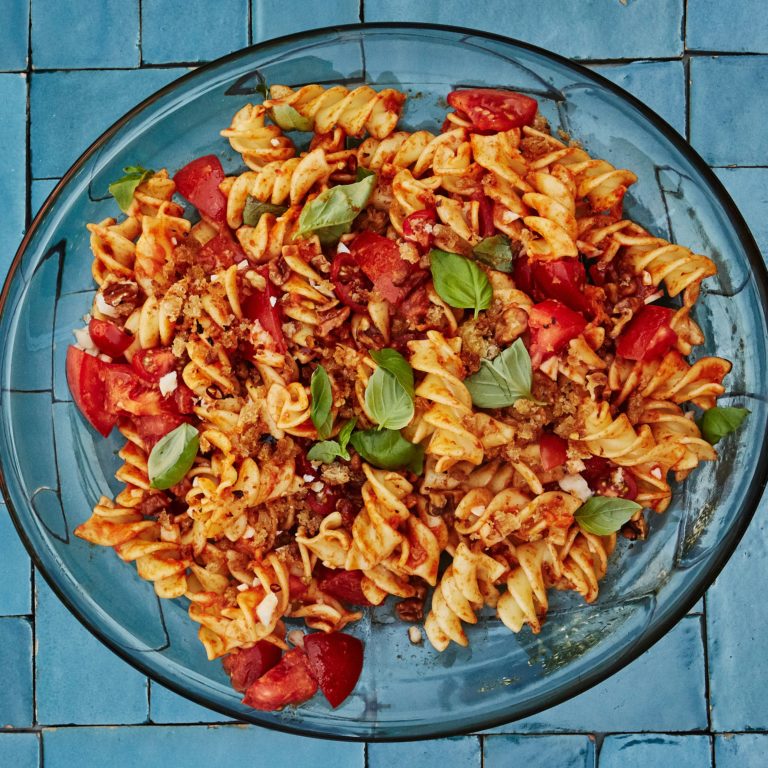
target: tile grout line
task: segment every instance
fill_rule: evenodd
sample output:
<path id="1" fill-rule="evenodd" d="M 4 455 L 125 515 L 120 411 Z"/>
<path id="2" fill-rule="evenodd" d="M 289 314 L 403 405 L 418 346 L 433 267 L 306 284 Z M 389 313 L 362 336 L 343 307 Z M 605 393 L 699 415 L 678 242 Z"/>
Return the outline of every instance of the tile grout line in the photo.
<path id="1" fill-rule="evenodd" d="M 143 0 L 138 0 L 138 38 L 139 60 L 138 69 L 142 69 L 144 64 L 143 53 Z"/>
<path id="2" fill-rule="evenodd" d="M 247 40 L 249 46 L 253 45 L 253 0 L 248 0 L 247 11 Z"/>

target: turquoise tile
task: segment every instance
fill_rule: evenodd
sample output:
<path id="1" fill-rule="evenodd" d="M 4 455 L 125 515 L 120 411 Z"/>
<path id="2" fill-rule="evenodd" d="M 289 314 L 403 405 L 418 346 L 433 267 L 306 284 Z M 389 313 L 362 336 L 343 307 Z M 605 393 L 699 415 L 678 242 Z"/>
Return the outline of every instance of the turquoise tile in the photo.
<path id="1" fill-rule="evenodd" d="M 368 748 L 368 757 L 367 768 L 391 768 L 391 766 L 418 766 L 418 768 L 447 768 L 451 766 L 460 766 L 464 768 L 481 768 L 481 748 L 479 738 L 470 736 L 417 742 L 382 744 L 370 744 Z"/>
<path id="2" fill-rule="evenodd" d="M 768 730 L 768 712 L 765 681 L 768 677 L 768 657 L 765 651 L 766 626 L 768 626 L 768 606 L 763 600 L 755 599 L 755 586 L 768 582 L 768 505 L 764 498 L 756 515 L 736 551 L 707 594 L 707 626 L 712 728 L 716 731 Z"/>
<path id="3" fill-rule="evenodd" d="M 685 618 L 647 652 L 624 669 L 592 689 L 558 706 L 528 718 L 493 729 L 491 733 L 515 733 L 560 731 L 617 732 L 652 730 L 683 731 L 707 729 L 704 652 L 700 617 L 692 616 Z"/>
<path id="4" fill-rule="evenodd" d="M 139 65 L 139 3 L 122 0 L 32 0 L 32 31 L 33 65 L 36 69 L 73 68 L 135 67 Z"/>
<path id="5" fill-rule="evenodd" d="M 547 766 L 553 768 L 593 768 L 595 764 L 595 741 L 589 736 L 556 736 L 489 736 L 483 739 L 483 768 L 511 768 L 511 766 L 523 766 L 527 768 L 537 768 Z"/>
<path id="6" fill-rule="evenodd" d="M 201 706 L 190 700 L 177 694 L 154 681 L 150 681 L 150 720 L 154 723 L 164 724 L 185 723 L 208 723 L 231 722 L 229 718 L 219 713 Z"/>
<path id="7" fill-rule="evenodd" d="M 26 83 L 24 74 L 0 74 L 0 104 L 3 108 L 0 112 L 0 145 L 3 149 L 3 170 L 0 174 L 0 198 L 3 202 L 3 209 L 0 218 L 0 279 L 4 279 L 5 275 L 23 234 L 25 223 L 26 193 Z"/>
<path id="8" fill-rule="evenodd" d="M 211 60 L 246 46 L 248 42 L 248 0 L 217 0 L 215 7 L 207 0 L 142 0 L 142 58 L 145 63 L 194 62 Z M 182 17 L 185 23 L 178 23 Z"/>
<path id="9" fill-rule="evenodd" d="M 599 757 L 599 768 L 645 768 L 673 766 L 677 768 L 705 768 L 712 765 L 710 737 L 697 735 L 691 736 L 676 736 L 664 734 L 645 734 L 641 735 L 627 735 L 607 736 L 602 745 Z"/>
<path id="10" fill-rule="evenodd" d="M 31 614 L 31 566 L 30 561 L 13 525 L 9 514 L 4 503 L 0 500 L 0 586 L 0 616 L 10 616 Z"/>
<path id="11" fill-rule="evenodd" d="M 36 178 L 50 178 L 63 175 L 80 154 L 105 130 L 131 108 L 160 88 L 189 70 L 182 68 L 88 71 L 36 73 L 31 78 L 31 139 L 32 175 Z"/>
<path id="12" fill-rule="evenodd" d="M 470 3 L 465 0 L 365 0 L 364 9 L 366 22 L 379 21 L 414 21 L 438 23 L 478 29 L 509 36 L 573 58 L 597 60 L 618 58 L 622 59 L 673 56 L 682 54 L 681 30 L 683 5 L 682 0 L 652 0 L 620 2 L 606 2 L 602 0 L 581 0 L 575 3 L 564 0 L 518 0 L 512 4 L 480 0 Z"/>
<path id="13" fill-rule="evenodd" d="M 768 154 L 768 123 L 765 119 L 765 75 L 768 64 L 764 56 L 714 57 L 692 58 L 690 65 L 691 84 L 690 91 L 690 136 L 692 145 L 710 165 L 765 165 Z"/>
<path id="14" fill-rule="evenodd" d="M 21 618 L 0 618 L 0 648 L 2 648 L 2 685 L 0 685 L 0 728 L 25 728 L 32 726 L 33 716 L 32 628 L 28 620 Z M 0 745 L 0 757 L 2 757 L 2 749 Z M 6 764 L 0 760 L 0 765 Z"/>
<path id="15" fill-rule="evenodd" d="M 37 720 L 44 724 L 67 724 L 71 723 L 106 724 L 137 723 L 147 721 L 147 679 L 113 653 L 90 633 L 73 617 L 45 583 L 39 574 L 36 579 L 36 664 Z"/>
<path id="16" fill-rule="evenodd" d="M 77 768 L 127 768 L 168 766 L 190 768 L 211 768 L 216 765 L 231 768 L 250 768 L 263 765 L 273 768 L 294 768 L 298 766 L 338 768 L 364 768 L 364 745 L 304 738 L 244 725 L 223 725 L 223 726 L 86 728 L 47 729 L 42 732 L 46 768 L 73 768 L 72 756 L 77 755 Z"/>
<path id="17" fill-rule="evenodd" d="M 724 2 L 720 0 L 689 0 L 687 4 L 686 25 L 686 43 L 688 49 L 693 50 L 768 53 L 768 16 L 764 0 L 738 0 L 738 2 Z"/>
<path id="18" fill-rule="evenodd" d="M 252 6 L 252 26 L 254 43 L 318 27 L 355 23 L 360 22 L 360 10 L 361 4 L 359 0 L 335 0 L 331 2 L 317 3 L 304 0 L 254 0 Z"/>
<path id="19" fill-rule="evenodd" d="M 3 22 L 0 26 L 0 70 L 6 71 L 21 70 L 26 68 L 28 51 L 29 4 L 28 0 L 0 0 L 0 18 Z"/>
<path id="20" fill-rule="evenodd" d="M 658 62 L 642 61 L 628 64 L 594 66 L 594 70 L 631 93 L 657 113 L 681 134 L 685 135 L 685 75 L 683 63 L 679 61 Z"/>
<path id="21" fill-rule="evenodd" d="M 33 216 L 38 212 L 47 198 L 58 182 L 58 179 L 44 179 L 42 180 L 32 180 L 31 189 L 31 212 Z"/>
<path id="22" fill-rule="evenodd" d="M 744 217 L 765 259 L 768 259 L 768 188 L 768 168 L 722 168 L 715 171 L 717 175 L 724 184 Z"/>
<path id="23" fill-rule="evenodd" d="M 726 734 L 715 736 L 714 742 L 715 762 L 718 768 L 764 768 L 766 764 L 766 754 L 768 754 L 768 734 Z"/>
<path id="24" fill-rule="evenodd" d="M 16 768 L 39 768 L 40 762 L 39 737 L 32 733 L 0 733 L 0 765 Z"/>

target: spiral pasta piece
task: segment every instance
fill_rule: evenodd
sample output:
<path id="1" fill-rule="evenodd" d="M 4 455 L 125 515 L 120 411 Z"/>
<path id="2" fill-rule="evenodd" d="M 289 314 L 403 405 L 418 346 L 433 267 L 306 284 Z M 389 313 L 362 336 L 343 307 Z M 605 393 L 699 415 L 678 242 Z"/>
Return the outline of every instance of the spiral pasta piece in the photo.
<path id="1" fill-rule="evenodd" d="M 286 161 L 295 155 L 295 148 L 291 140 L 285 136 L 279 126 L 266 124 L 267 110 L 261 105 L 247 104 L 234 114 L 230 127 L 219 132 L 223 137 L 227 138 L 233 149 L 241 155 L 246 165 L 256 172 L 269 163 Z"/>

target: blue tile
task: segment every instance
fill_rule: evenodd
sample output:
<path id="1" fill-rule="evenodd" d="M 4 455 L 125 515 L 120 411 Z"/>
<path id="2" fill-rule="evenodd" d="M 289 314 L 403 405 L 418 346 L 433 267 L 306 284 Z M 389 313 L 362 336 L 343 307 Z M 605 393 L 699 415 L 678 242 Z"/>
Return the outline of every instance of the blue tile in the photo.
<path id="1" fill-rule="evenodd" d="M 109 126 L 139 102 L 163 86 L 187 72 L 184 68 L 88 71 L 36 73 L 31 78 L 31 137 L 32 175 L 37 178 L 48 178 L 61 176 L 85 149 Z"/>
<path id="2" fill-rule="evenodd" d="M 691 79 L 690 98 L 690 135 L 692 144 L 710 165 L 763 165 L 768 154 L 768 123 L 765 119 L 764 86 L 767 59 L 761 56 L 715 57 L 692 58 L 690 66 Z"/>
<path id="3" fill-rule="evenodd" d="M 30 561 L 14 527 L 4 503 L 0 500 L 0 586 L 0 616 L 9 616 L 31 614 L 31 568 Z"/>
<path id="4" fill-rule="evenodd" d="M 764 0 L 738 0 L 738 2 L 722 2 L 722 0 L 690 0 L 687 7 L 686 24 L 686 41 L 688 50 L 748 52 L 759 53 L 768 51 L 768 20 Z"/>
<path id="5" fill-rule="evenodd" d="M 230 722 L 230 719 L 223 715 L 200 705 L 171 691 L 158 683 L 150 681 L 150 720 L 154 723 L 166 724 L 173 723 L 211 723 Z"/>
<path id="6" fill-rule="evenodd" d="M 596 687 L 556 707 L 531 717 L 493 729 L 492 733 L 516 733 L 557 731 L 618 732 L 653 730 L 684 731 L 707 729 L 705 686 L 704 651 L 699 616 L 685 618 L 645 654 L 621 671 Z"/>
<path id="7" fill-rule="evenodd" d="M 209 0 L 142 0 L 142 60 L 147 63 L 194 62 L 211 60 L 246 46 L 248 42 L 248 0 L 217 0 L 214 10 Z M 184 18 L 184 24 L 179 24 L 179 18 Z"/>
<path id="8" fill-rule="evenodd" d="M 38 574 L 36 579 L 37 594 L 36 605 L 36 664 L 37 720 L 43 724 L 94 723 L 134 723 L 147 721 L 147 679 L 114 654 L 92 635 L 71 615 Z"/>
<path id="9" fill-rule="evenodd" d="M 653 766 L 673 766 L 677 768 L 704 768 L 712 765 L 710 737 L 694 735 L 688 736 L 675 736 L 664 734 L 644 734 L 642 735 L 619 735 L 606 737 L 601 747 L 599 759 L 599 768 L 649 768 Z"/>
<path id="10" fill-rule="evenodd" d="M 512 766 L 555 766 L 559 768 L 592 768 L 595 764 L 595 746 L 592 738 L 585 736 L 491 736 L 484 738 L 483 749 L 483 768 L 508 768 Z"/>
<path id="11" fill-rule="evenodd" d="M 58 183 L 58 179 L 44 179 L 42 180 L 32 180 L 31 191 L 31 213 L 34 217 L 40 209 L 50 193 Z"/>
<path id="12" fill-rule="evenodd" d="M 0 728 L 11 727 L 24 728 L 32 725 L 33 712 L 32 630 L 28 620 L 20 618 L 0 618 L 0 647 L 2 651 L 3 672 L 0 690 Z M 0 747 L 0 757 L 2 757 L 2 747 Z M 0 759 L 0 765 L 4 764 Z"/>
<path id="13" fill-rule="evenodd" d="M 139 3 L 122 0 L 32 0 L 32 28 L 33 66 L 38 69 L 73 68 L 135 67 L 139 65 Z"/>
<path id="14" fill-rule="evenodd" d="M 359 0 L 336 0 L 331 3 L 316 3 L 303 0 L 254 0 L 252 11 L 253 42 L 258 42 L 314 28 L 343 24 L 356 23 L 360 21 L 359 13 L 360 5 Z"/>
<path id="15" fill-rule="evenodd" d="M 759 509 L 740 545 L 707 594 L 707 622 L 712 728 L 717 731 L 735 731 L 768 729 L 768 713 L 765 681 L 768 677 L 768 657 L 765 652 L 765 629 L 768 624 L 768 603 L 755 598 L 755 590 L 744 586 L 765 584 L 768 579 L 768 506 L 764 498 Z"/>
<path id="16" fill-rule="evenodd" d="M 768 751 L 768 734 L 727 734 L 720 736 L 715 736 L 715 764 L 720 768 L 764 768 Z"/>
<path id="17" fill-rule="evenodd" d="M 25 224 L 26 192 L 26 89 L 25 76 L 17 74 L 0 74 L 0 103 L 2 107 L 0 123 L 0 144 L 3 148 L 3 171 L 0 175 L 0 198 L 3 202 L 3 212 L 0 216 L 0 279 L 4 279 L 6 273 L 23 233 Z"/>
<path id="18" fill-rule="evenodd" d="M 336 768 L 364 768 L 364 745 L 304 738 L 244 725 L 162 727 L 156 726 L 109 728 L 76 728 L 43 730 L 45 768 L 72 768 L 72 755 L 77 754 L 77 768 L 104 768 L 107 755 L 109 768 L 134 768 L 138 766 L 172 765 L 187 768 L 208 768 L 225 765 L 229 768 L 252 768 L 256 765 L 267 765 L 271 768 L 295 768 L 299 766 L 332 766 Z"/>
<path id="19" fill-rule="evenodd" d="M 642 2 L 606 2 L 602 0 L 582 0 L 578 2 L 563 2 L 559 0 L 519 0 L 513 3 L 494 4 L 453 0 L 366 0 L 364 7 L 365 21 L 415 21 L 440 23 L 504 34 L 577 59 L 640 58 L 680 55 L 682 51 L 681 31 L 683 2 L 669 0 L 646 0 Z"/>
<path id="20" fill-rule="evenodd" d="M 368 748 L 368 768 L 390 768 L 390 766 L 418 766 L 418 768 L 446 768 L 450 766 L 460 766 L 464 768 L 481 768 L 481 749 L 478 737 L 459 737 L 455 738 L 416 742 L 371 744 Z"/>
<path id="21" fill-rule="evenodd" d="M 26 69 L 28 53 L 29 3 L 25 0 L 0 0 L 0 19 L 4 22 L 0 26 L 0 70 L 8 71 Z"/>
<path id="22" fill-rule="evenodd" d="M 685 135 L 685 74 L 682 61 L 657 62 L 643 61 L 619 65 L 606 65 L 593 67 L 597 72 L 631 93 L 657 113 L 681 134 Z"/>
<path id="23" fill-rule="evenodd" d="M 768 169 L 762 168 L 722 168 L 715 171 L 717 175 L 724 184 L 744 217 L 764 257 L 768 259 L 768 207 Z"/>
<path id="24" fill-rule="evenodd" d="M 36 734 L 28 733 L 0 733 L 0 765 L 16 768 L 38 768 L 40 759 L 39 750 L 39 739 Z"/>

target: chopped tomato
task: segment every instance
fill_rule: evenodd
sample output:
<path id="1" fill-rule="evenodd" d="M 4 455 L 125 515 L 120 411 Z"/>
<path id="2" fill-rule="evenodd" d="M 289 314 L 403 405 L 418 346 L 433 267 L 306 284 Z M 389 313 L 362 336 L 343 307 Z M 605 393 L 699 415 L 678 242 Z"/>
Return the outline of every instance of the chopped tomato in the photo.
<path id="1" fill-rule="evenodd" d="M 177 409 L 180 414 L 191 414 L 194 410 L 194 392 L 182 382 L 178 382 L 177 387 L 173 392 L 173 400 Z"/>
<path id="2" fill-rule="evenodd" d="M 148 449 L 151 450 L 158 441 L 168 433 L 182 424 L 184 420 L 182 417 L 169 411 L 162 411 L 154 415 L 133 415 L 131 420 L 136 430 Z"/>
<path id="3" fill-rule="evenodd" d="M 516 92 L 497 89 L 477 89 L 459 90 L 449 93 L 447 99 L 449 105 L 468 118 L 474 128 L 479 131 L 497 132 L 532 124 L 537 112 L 538 105 L 536 100 Z"/>
<path id="4" fill-rule="evenodd" d="M 191 162 L 178 171 L 173 177 L 178 192 L 198 209 L 202 216 L 222 225 L 226 220 L 226 213 L 227 199 L 219 188 L 220 183 L 224 181 L 225 175 L 220 161 L 215 155 L 206 155 Z"/>
<path id="5" fill-rule="evenodd" d="M 267 331 L 275 342 L 278 349 L 283 354 L 287 353 L 287 348 L 282 328 L 280 313 L 277 301 L 278 297 L 274 287 L 269 278 L 268 271 L 265 267 L 258 271 L 266 279 L 266 288 L 262 291 L 255 290 L 248 299 L 244 308 L 246 317 L 252 320 L 257 320 L 265 331 Z"/>
<path id="6" fill-rule="evenodd" d="M 106 389 L 104 379 L 104 373 L 109 364 L 93 356 L 74 346 L 70 346 L 67 351 L 66 364 L 67 381 L 75 403 L 82 414 L 96 430 L 104 436 L 108 436 L 117 419 L 116 414 L 107 412 L 104 407 L 106 396 Z"/>
<path id="7" fill-rule="evenodd" d="M 157 348 L 140 350 L 134 354 L 132 361 L 133 370 L 143 379 L 148 382 L 156 383 L 165 375 L 176 369 L 176 359 L 170 347 L 161 347 Z"/>
<path id="8" fill-rule="evenodd" d="M 306 583 L 300 578 L 292 574 L 289 574 L 289 595 L 291 600 L 300 599 L 306 592 L 308 588 Z"/>
<path id="9" fill-rule="evenodd" d="M 338 570 L 330 569 L 320 566 L 316 571 L 318 587 L 322 591 L 343 602 L 354 605 L 365 606 L 371 605 L 362 590 L 361 583 L 363 576 L 362 570 Z"/>
<path id="10" fill-rule="evenodd" d="M 256 709 L 268 711 L 280 709 L 289 704 L 300 704 L 312 697 L 318 689 L 318 683 L 313 675 L 305 652 L 297 647 L 286 653 L 277 665 L 273 667 L 251 684 L 246 691 L 243 703 Z"/>
<path id="11" fill-rule="evenodd" d="M 569 342 L 583 331 L 586 325 L 585 319 L 579 314 L 570 309 L 560 302 L 555 300 L 547 300 L 532 306 L 529 313 L 528 324 L 531 336 L 530 350 L 533 368 L 537 368 L 546 359 L 562 351 Z"/>
<path id="12" fill-rule="evenodd" d="M 282 655 L 281 649 L 266 640 L 260 640 L 252 648 L 233 651 L 222 659 L 222 666 L 229 677 L 233 688 L 240 692 L 244 692 L 260 677 L 279 663 Z"/>
<path id="13" fill-rule="evenodd" d="M 225 269 L 248 258 L 239 243 L 232 238 L 228 230 L 210 239 L 201 247 L 196 257 L 201 266 L 208 272 L 213 272 L 219 269 Z"/>
<path id="14" fill-rule="evenodd" d="M 339 632 L 323 633 L 319 632 L 307 635 L 304 639 L 304 646 L 309 665 L 320 686 L 321 691 L 332 707 L 336 708 L 348 697 L 359 680 L 363 663 L 363 645 L 360 640 L 350 635 Z"/>
<path id="15" fill-rule="evenodd" d="M 481 191 L 477 191 L 472 195 L 472 199 L 479 201 L 479 213 L 480 235 L 484 238 L 490 237 L 496 235 L 496 228 L 494 223 L 493 214 L 494 205 L 492 200 Z"/>
<path id="16" fill-rule="evenodd" d="M 553 469 L 562 465 L 566 462 L 568 442 L 555 434 L 544 432 L 539 439 L 539 444 L 542 468 L 546 471 Z"/>
<path id="17" fill-rule="evenodd" d="M 603 496 L 616 496 L 632 500 L 636 499 L 638 492 L 638 487 L 635 478 L 627 468 L 619 467 L 609 460 L 602 457 L 594 456 L 584 460 L 585 469 L 580 472 L 592 491 Z"/>
<path id="18" fill-rule="evenodd" d="M 586 281 L 586 271 L 584 266 L 578 258 L 564 258 L 550 261 L 537 260 L 530 263 L 535 287 L 538 291 L 540 299 L 555 299 L 576 312 L 587 312 L 590 303 L 584 292 Z"/>
<path id="19" fill-rule="evenodd" d="M 336 510 L 336 504 L 340 497 L 339 494 L 325 486 L 318 492 L 310 491 L 306 498 L 307 503 L 313 513 L 325 516 Z"/>
<path id="20" fill-rule="evenodd" d="M 528 258 L 516 258 L 513 270 L 513 279 L 517 288 L 533 298 L 535 288 L 533 272 L 531 262 Z"/>
<path id="21" fill-rule="evenodd" d="M 434 239 L 434 235 L 433 228 L 437 221 L 437 216 L 435 208 L 430 208 L 417 211 L 407 216 L 403 222 L 403 235 L 404 239 L 415 244 L 421 253 L 426 253 L 432 246 Z"/>
<path id="22" fill-rule="evenodd" d="M 413 267 L 401 257 L 399 247 L 395 241 L 371 231 L 362 231 L 349 245 L 352 256 L 363 272 L 372 282 L 375 290 L 386 300 L 393 304 L 399 303 L 409 291 L 405 284 Z"/>
<path id="23" fill-rule="evenodd" d="M 625 327 L 618 339 L 616 347 L 617 354 L 631 360 L 644 360 L 648 361 L 658 359 L 668 352 L 675 344 L 677 340 L 677 333 L 670 327 L 670 322 L 675 313 L 674 309 L 653 305 L 644 305 L 634 316 Z"/>
<path id="24" fill-rule="evenodd" d="M 124 331 L 112 322 L 94 318 L 89 321 L 89 333 L 92 340 L 99 350 L 113 358 L 119 358 L 131 344 L 133 340 L 132 335 Z"/>
<path id="25" fill-rule="evenodd" d="M 370 291 L 373 285 L 354 258 L 351 253 L 337 253 L 333 260 L 331 267 L 331 279 L 333 283 L 335 292 L 339 300 L 354 311 L 360 313 L 365 313 Z"/>

